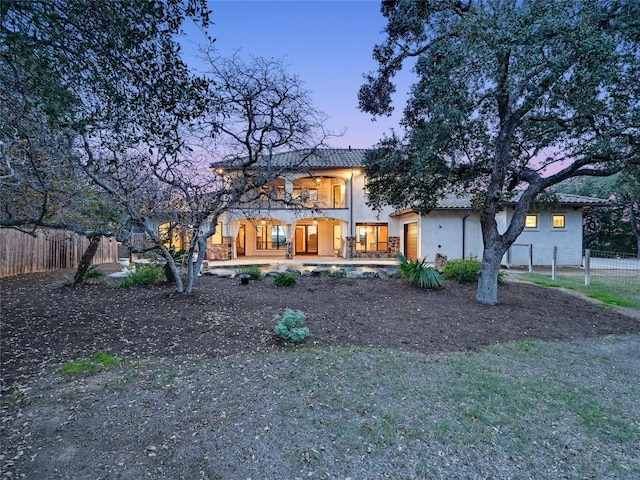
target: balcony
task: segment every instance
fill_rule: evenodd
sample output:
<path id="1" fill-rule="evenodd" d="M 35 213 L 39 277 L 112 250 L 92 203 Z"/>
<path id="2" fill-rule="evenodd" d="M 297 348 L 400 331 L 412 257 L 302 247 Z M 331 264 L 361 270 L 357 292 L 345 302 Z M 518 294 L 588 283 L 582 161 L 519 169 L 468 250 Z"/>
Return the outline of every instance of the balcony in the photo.
<path id="1" fill-rule="evenodd" d="M 259 192 L 253 192 L 247 196 L 247 201 L 243 204 L 243 208 L 272 209 L 347 209 L 346 192 L 346 180 L 339 178 L 331 178 L 323 177 L 314 179 L 308 178 L 300 179 L 293 181 L 290 189 L 286 189 L 284 179 L 279 179 L 272 184 L 262 187 Z M 291 191 L 288 195 L 287 190 Z"/>

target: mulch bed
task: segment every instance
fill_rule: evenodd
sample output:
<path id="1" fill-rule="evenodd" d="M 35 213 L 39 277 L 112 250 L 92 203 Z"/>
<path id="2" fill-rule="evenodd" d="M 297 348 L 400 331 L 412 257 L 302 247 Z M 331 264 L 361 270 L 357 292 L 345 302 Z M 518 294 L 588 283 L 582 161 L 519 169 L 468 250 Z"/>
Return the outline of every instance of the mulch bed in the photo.
<path id="1" fill-rule="evenodd" d="M 475 302 L 475 285 L 452 282 L 443 291 L 414 289 L 399 279 L 348 279 L 301 277 L 294 287 L 276 287 L 271 277 L 242 286 L 238 280 L 202 276 L 191 294 L 176 294 L 169 283 L 150 287 L 120 288 L 97 282 L 75 288 L 67 283 L 73 271 L 23 275 L 0 280 L 2 312 L 1 359 L 2 393 L 10 391 L 46 368 L 102 351 L 124 358 L 172 357 L 185 354 L 225 356 L 237 353 L 284 348 L 273 336 L 273 316 L 287 308 L 304 310 L 311 333 L 307 342 L 298 348 L 339 346 L 388 348 L 428 353 L 477 349 L 494 343 L 527 339 L 563 340 L 603 335 L 640 332 L 640 321 L 558 290 L 521 283 L 510 283 L 500 286 L 498 307 L 481 306 Z"/>

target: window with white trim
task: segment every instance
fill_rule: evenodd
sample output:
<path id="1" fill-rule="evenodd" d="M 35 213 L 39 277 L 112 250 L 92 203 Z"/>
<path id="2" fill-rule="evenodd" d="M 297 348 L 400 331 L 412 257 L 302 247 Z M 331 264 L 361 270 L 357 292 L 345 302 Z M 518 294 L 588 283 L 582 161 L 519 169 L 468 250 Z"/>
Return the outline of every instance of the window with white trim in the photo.
<path id="1" fill-rule="evenodd" d="M 362 224 L 356 224 L 356 251 L 388 251 L 388 224 L 360 223 Z"/>
<path id="2" fill-rule="evenodd" d="M 538 215 L 536 214 L 531 214 L 526 216 L 525 221 L 525 228 L 530 229 L 534 229 L 538 228 Z"/>
<path id="3" fill-rule="evenodd" d="M 285 225 L 274 225 L 267 223 L 256 226 L 256 249 L 261 250 L 271 250 L 284 249 L 286 245 Z"/>
<path id="4" fill-rule="evenodd" d="M 562 229 L 566 228 L 566 218 L 564 214 L 553 214 L 552 217 L 552 225 L 553 229 Z"/>

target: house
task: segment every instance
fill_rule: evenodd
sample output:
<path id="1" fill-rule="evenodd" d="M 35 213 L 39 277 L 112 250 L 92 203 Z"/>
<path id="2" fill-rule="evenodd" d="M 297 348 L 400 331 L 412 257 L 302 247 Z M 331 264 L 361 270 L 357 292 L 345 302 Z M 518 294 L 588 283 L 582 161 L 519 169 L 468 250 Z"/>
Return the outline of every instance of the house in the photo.
<path id="1" fill-rule="evenodd" d="M 482 239 L 479 215 L 471 209 L 470 197 L 447 196 L 427 215 L 412 210 L 394 211 L 390 206 L 379 212 L 367 207 L 366 180 L 362 166 L 366 149 L 344 149 L 320 149 L 301 160 L 301 152 L 274 154 L 263 162 L 252 166 L 255 171 L 263 168 L 276 169 L 282 173 L 274 182 L 260 188 L 260 192 L 221 216 L 216 235 L 209 240 L 207 260 L 233 259 L 238 257 L 299 258 L 318 256 L 333 256 L 351 259 L 394 258 L 398 251 L 410 259 L 423 258 L 433 262 L 437 253 L 453 258 L 482 257 Z M 535 245 L 540 252 L 558 245 L 582 252 L 582 217 L 584 207 L 602 205 L 604 200 L 563 194 L 553 210 L 529 213 L 525 230 L 517 240 L 517 244 Z M 232 161 L 211 164 L 221 175 L 234 176 L 239 166 Z M 513 203 L 507 203 L 505 209 L 498 214 L 497 223 L 504 231 L 513 214 Z M 540 257 L 537 264 L 550 263 L 550 259 Z"/>

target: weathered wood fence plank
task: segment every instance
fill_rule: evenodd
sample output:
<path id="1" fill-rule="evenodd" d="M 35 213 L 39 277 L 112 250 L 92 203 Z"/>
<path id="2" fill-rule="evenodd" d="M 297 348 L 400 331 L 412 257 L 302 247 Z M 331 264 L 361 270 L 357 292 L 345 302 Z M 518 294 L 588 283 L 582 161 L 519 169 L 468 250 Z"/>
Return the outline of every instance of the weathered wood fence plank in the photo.
<path id="1" fill-rule="evenodd" d="M 0 277 L 6 277 L 26 273 L 30 273 L 61 269 L 76 268 L 90 241 L 85 237 L 69 232 L 48 230 L 38 231 L 35 236 L 3 227 L 0 231 Z M 117 262 L 118 255 L 117 251 L 118 245 L 116 239 L 103 237 L 93 260 L 93 264 L 111 263 Z"/>

